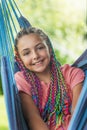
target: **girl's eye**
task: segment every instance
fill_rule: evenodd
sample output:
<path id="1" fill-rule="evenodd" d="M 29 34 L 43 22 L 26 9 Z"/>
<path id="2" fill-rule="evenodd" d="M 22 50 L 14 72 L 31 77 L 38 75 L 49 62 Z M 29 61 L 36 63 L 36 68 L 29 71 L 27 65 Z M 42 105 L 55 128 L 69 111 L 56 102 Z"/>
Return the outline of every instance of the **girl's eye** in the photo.
<path id="1" fill-rule="evenodd" d="M 30 52 L 25 52 L 23 55 L 25 56 L 30 54 Z"/>
<path id="2" fill-rule="evenodd" d="M 41 49 L 39 50 L 46 48 L 43 46 L 41 46 L 36 49 Z"/>

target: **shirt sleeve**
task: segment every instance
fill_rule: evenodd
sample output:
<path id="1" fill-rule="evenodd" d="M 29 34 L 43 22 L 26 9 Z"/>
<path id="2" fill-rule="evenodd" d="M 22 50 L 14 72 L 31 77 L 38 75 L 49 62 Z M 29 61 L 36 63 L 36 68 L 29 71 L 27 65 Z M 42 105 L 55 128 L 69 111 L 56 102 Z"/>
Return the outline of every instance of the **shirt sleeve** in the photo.
<path id="1" fill-rule="evenodd" d="M 27 82 L 24 77 L 22 72 L 20 72 L 22 71 L 18 72 L 14 75 L 17 87 L 19 92 L 21 91 L 27 93 L 25 94 L 31 95 L 30 89 L 31 87 Z"/>
<path id="2" fill-rule="evenodd" d="M 83 70 L 79 69 L 81 68 L 71 67 L 70 65 L 66 64 L 65 65 L 61 67 L 61 70 L 63 74 L 65 81 L 71 88 L 72 90 L 73 88 L 73 87 L 80 83 L 84 81 L 84 77 L 85 77 Z"/>

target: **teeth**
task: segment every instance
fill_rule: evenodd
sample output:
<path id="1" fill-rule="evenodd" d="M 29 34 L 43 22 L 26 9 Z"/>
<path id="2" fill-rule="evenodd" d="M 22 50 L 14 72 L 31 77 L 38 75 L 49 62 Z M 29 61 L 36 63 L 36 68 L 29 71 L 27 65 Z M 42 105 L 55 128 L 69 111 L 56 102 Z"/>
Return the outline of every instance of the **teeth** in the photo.
<path id="1" fill-rule="evenodd" d="M 42 61 L 40 61 L 33 64 L 34 65 L 42 63 Z"/>
<path id="2" fill-rule="evenodd" d="M 37 64 L 41 63 L 41 61 L 40 61 L 35 64 Z"/>

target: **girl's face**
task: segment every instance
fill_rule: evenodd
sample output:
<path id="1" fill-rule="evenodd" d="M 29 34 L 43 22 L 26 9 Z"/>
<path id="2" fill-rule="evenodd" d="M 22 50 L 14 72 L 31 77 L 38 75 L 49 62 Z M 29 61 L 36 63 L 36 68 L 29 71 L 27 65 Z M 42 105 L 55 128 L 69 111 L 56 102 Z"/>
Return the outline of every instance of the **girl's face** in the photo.
<path id="1" fill-rule="evenodd" d="M 50 50 L 48 46 L 47 46 L 45 42 L 43 42 L 43 40 L 38 36 L 40 35 L 34 34 L 33 33 L 31 34 L 22 36 L 19 40 L 18 43 L 17 48 L 18 46 L 18 50 L 20 57 L 24 64 L 26 68 L 36 73 L 48 72 L 47 71 L 49 70 L 50 56 Z"/>

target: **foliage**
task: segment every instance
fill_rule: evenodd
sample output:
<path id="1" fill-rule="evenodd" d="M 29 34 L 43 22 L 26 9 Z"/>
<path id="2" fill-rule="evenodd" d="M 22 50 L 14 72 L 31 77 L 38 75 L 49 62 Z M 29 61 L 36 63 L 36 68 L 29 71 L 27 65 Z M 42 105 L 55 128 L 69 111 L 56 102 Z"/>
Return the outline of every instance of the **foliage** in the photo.
<path id="1" fill-rule="evenodd" d="M 4 98 L 3 96 L 0 96 L 0 130 L 8 130 L 8 126 L 7 115 L 5 107 Z"/>
<path id="2" fill-rule="evenodd" d="M 68 59 L 68 55 L 67 54 L 62 56 L 62 54 L 56 49 L 55 48 L 55 52 L 57 60 L 59 61 L 61 65 L 62 65 L 68 62 L 67 59 Z"/>
<path id="3" fill-rule="evenodd" d="M 55 46 L 55 43 L 60 43 L 60 46 L 66 50 L 67 50 L 67 56 L 63 56 L 62 59 L 64 58 L 64 61 L 67 61 L 72 58 L 73 61 L 81 54 L 85 48 L 86 46 L 83 42 L 85 41 L 83 41 L 85 30 L 84 13 L 82 6 L 83 5 L 81 0 L 60 0 L 41 0 L 43 1 L 37 0 L 32 0 L 34 1 L 26 0 L 18 0 L 16 1 L 19 6 L 19 8 L 24 15 L 30 22 L 32 25 L 33 26 L 39 27 L 43 29 L 47 33 L 54 43 Z M 63 55 L 62 50 L 63 49 L 59 50 L 59 53 Z M 70 62 L 68 63 L 73 62 L 70 60 L 69 60 Z M 56 41 L 56 42 L 53 41 L 57 40 Z"/>

